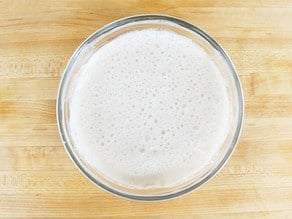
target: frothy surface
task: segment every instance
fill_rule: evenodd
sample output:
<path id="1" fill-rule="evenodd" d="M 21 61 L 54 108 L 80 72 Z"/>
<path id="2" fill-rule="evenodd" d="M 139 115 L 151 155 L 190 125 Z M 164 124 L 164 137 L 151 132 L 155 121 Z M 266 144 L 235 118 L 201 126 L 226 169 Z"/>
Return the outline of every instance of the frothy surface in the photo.
<path id="1" fill-rule="evenodd" d="M 98 50 L 82 68 L 73 94 L 70 101 L 70 125 L 73 139 L 78 150 L 85 159 L 97 170 L 113 181 L 123 185 L 140 188 L 151 187 L 166 187 L 175 185 L 185 181 L 210 162 L 217 153 L 224 140 L 229 124 L 231 107 L 225 81 L 216 66 L 204 50 L 188 38 L 166 30 L 147 29 L 125 33 L 108 43 Z"/>

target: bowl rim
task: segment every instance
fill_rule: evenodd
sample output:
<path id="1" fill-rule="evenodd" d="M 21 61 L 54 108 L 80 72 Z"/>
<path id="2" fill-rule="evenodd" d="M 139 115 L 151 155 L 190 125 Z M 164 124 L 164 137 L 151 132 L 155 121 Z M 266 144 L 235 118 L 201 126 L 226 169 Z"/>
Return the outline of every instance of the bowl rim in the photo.
<path id="1" fill-rule="evenodd" d="M 168 200 L 180 197 L 193 191 L 206 183 L 218 173 L 230 158 L 237 144 L 242 131 L 244 112 L 244 100 L 242 88 L 238 75 L 230 58 L 223 48 L 210 36 L 200 28 L 180 18 L 162 14 L 141 14 L 122 18 L 114 21 L 104 26 L 97 30 L 82 42 L 77 48 L 69 60 L 63 72 L 60 82 L 57 95 L 56 106 L 56 114 L 58 129 L 63 145 L 67 153 L 74 164 L 81 173 L 95 185 L 107 192 L 119 197 L 134 201 L 149 202 Z M 62 106 L 62 99 L 64 91 L 64 85 L 68 79 L 72 65 L 78 57 L 81 51 L 92 41 L 114 29 L 135 22 L 152 21 L 155 20 L 161 20 L 173 23 L 189 30 L 197 34 L 208 42 L 214 49 L 218 51 L 225 61 L 232 75 L 238 95 L 239 112 L 238 113 L 238 121 L 234 135 L 227 151 L 222 159 L 216 167 L 211 170 L 208 174 L 197 182 L 192 183 L 180 190 L 170 192 L 166 194 L 152 195 L 139 195 L 122 192 L 104 184 L 91 175 L 79 161 L 75 155 L 70 142 L 68 141 L 69 137 L 64 124 L 64 112 Z"/>

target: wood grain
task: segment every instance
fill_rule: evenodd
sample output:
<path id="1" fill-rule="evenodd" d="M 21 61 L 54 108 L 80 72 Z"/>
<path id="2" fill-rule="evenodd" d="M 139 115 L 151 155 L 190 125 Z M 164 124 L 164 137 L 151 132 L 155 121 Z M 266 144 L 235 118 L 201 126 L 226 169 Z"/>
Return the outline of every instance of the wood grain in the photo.
<path id="1" fill-rule="evenodd" d="M 87 1 L 31 1 L 0 1 L 0 149 L 0 217 L 52 217 L 80 217 L 85 218 L 106 217 L 161 218 L 174 217 L 217 218 L 292 218 L 292 27 L 292 0 L 244 1 L 231 0 L 197 1 L 186 0 L 168 1 L 133 0 Z M 230 55 L 239 73 L 245 96 L 245 119 L 242 135 L 235 153 L 227 164 L 216 177 L 197 191 L 179 199 L 158 203 L 136 203 L 112 196 L 97 188 L 85 179 L 74 166 L 63 149 L 58 133 L 55 115 L 55 103 L 58 85 L 63 70 L 69 58 L 78 45 L 95 30 L 116 19 L 140 13 L 161 13 L 180 17 L 204 29 L 218 41 Z"/>

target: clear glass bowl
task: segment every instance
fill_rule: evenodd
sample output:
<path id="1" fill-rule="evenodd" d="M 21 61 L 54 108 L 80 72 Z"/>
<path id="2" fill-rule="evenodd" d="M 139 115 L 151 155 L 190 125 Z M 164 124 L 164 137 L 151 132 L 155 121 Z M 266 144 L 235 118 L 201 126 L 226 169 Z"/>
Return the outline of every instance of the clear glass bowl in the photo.
<path id="1" fill-rule="evenodd" d="M 57 117 L 59 132 L 66 150 L 73 162 L 86 177 L 96 185 L 113 194 L 129 199 L 139 201 L 156 201 L 174 198 L 185 194 L 197 188 L 205 183 L 219 171 L 231 155 L 237 143 L 241 130 L 243 119 L 243 98 L 242 91 L 239 79 L 234 67 L 229 57 L 219 44 L 202 30 L 195 26 L 182 20 L 173 17 L 161 15 L 139 15 L 137 16 L 127 17 L 109 24 L 98 30 L 84 41 L 77 49 L 74 53 L 66 67 L 62 78 L 60 84 L 57 100 Z M 230 128 L 225 140 L 216 158 L 193 178 L 181 184 L 170 188 L 156 189 L 139 189 L 127 188 L 109 180 L 104 177 L 94 169 L 81 157 L 72 140 L 69 125 L 70 112 L 69 98 L 73 89 L 74 79 L 83 64 L 103 45 L 122 34 L 134 30 L 140 30 L 145 28 L 160 28 L 176 32 L 189 38 L 201 46 L 212 59 L 221 71 L 226 80 L 232 106 L 232 115 Z"/>

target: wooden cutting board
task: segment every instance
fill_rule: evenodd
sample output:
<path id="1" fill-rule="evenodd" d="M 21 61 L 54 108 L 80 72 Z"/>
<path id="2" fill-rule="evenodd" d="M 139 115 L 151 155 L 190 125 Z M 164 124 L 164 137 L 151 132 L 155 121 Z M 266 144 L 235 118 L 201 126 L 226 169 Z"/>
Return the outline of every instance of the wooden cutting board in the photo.
<path id="1" fill-rule="evenodd" d="M 292 23 L 292 1 L 288 0 L 278 1 L 274 0 L 260 1 L 249 0 L 245 1 L 232 0 L 228 1 L 181 0 L 175 1 L 128 1 L 111 0 L 102 1 L 0 1 L 0 217 L 83 217 L 107 216 L 112 217 L 164 217 L 191 216 L 198 218 L 292 218 Z M 97 188 L 82 176 L 69 159 L 61 143 L 58 133 L 55 114 L 55 103 L 58 85 L 63 69 L 72 53 L 83 40 L 97 29 L 118 18 L 141 13 L 161 13 L 180 17 L 204 29 L 222 45 L 230 55 L 239 73 L 245 96 L 245 121 L 241 139 L 234 154 L 228 163 L 216 177 L 197 191 L 178 199 L 160 203 L 137 203 L 114 197 Z"/>

